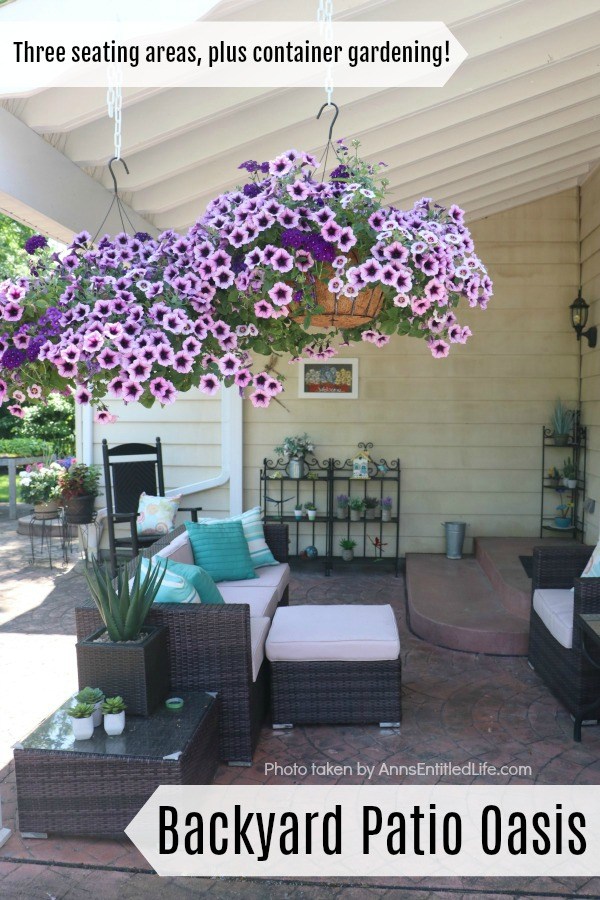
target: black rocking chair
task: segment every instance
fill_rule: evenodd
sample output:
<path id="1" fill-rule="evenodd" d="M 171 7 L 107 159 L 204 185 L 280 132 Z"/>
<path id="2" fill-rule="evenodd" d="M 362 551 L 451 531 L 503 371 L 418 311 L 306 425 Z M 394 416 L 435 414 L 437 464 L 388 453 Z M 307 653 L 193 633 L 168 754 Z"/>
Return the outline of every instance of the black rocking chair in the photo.
<path id="1" fill-rule="evenodd" d="M 158 534 L 138 535 L 136 523 L 139 500 L 143 491 L 152 496 L 165 496 L 161 441 L 157 436 L 155 445 L 136 443 L 128 443 L 109 448 L 106 438 L 102 442 L 102 450 L 106 496 L 110 565 L 113 576 L 117 573 L 117 550 L 126 549 L 130 558 L 136 557 L 141 549 L 149 546 L 164 535 Z M 180 511 L 190 513 L 193 521 L 197 521 L 199 511 L 203 507 L 179 507 Z M 115 525 L 129 523 L 129 534 L 117 535 Z"/>

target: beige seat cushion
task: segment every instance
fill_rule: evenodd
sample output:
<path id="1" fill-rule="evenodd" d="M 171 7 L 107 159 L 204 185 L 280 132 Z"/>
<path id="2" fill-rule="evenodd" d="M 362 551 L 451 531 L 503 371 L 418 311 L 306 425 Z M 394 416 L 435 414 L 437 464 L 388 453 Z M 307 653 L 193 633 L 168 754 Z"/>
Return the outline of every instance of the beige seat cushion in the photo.
<path id="1" fill-rule="evenodd" d="M 251 643 L 252 663 L 252 673 L 253 683 L 257 679 L 265 654 L 265 643 L 271 622 L 268 617 L 255 617 L 250 620 Z"/>
<path id="2" fill-rule="evenodd" d="M 567 649 L 571 649 L 573 642 L 573 619 L 574 593 L 572 589 L 537 589 L 534 593 L 532 606 L 546 627 L 558 642 Z"/>
<path id="3" fill-rule="evenodd" d="M 267 657 L 272 661 L 316 661 L 321 660 L 344 661 L 396 660 L 400 652 L 400 643 L 396 621 L 392 608 L 388 605 L 369 606 L 365 605 L 288 606 L 277 609 L 266 644 Z"/>
<path id="4" fill-rule="evenodd" d="M 194 565 L 194 559 L 192 549 L 187 531 L 172 540 L 171 543 L 157 551 L 156 555 L 164 558 L 168 558 L 176 562 Z"/>
<path id="5" fill-rule="evenodd" d="M 254 571 L 257 577 L 246 582 L 236 581 L 225 581 L 219 582 L 219 588 L 223 593 L 223 589 L 230 586 L 243 588 L 244 590 L 251 589 L 269 589 L 276 597 L 276 602 L 280 601 L 286 588 L 289 583 L 290 577 L 290 566 L 286 563 L 279 563 L 278 565 L 258 568 Z"/>
<path id="6" fill-rule="evenodd" d="M 267 617 L 271 620 L 277 607 L 278 599 L 275 589 L 262 587 L 242 587 L 242 582 L 219 583 L 219 589 L 226 604 L 249 604 L 251 617 Z"/>

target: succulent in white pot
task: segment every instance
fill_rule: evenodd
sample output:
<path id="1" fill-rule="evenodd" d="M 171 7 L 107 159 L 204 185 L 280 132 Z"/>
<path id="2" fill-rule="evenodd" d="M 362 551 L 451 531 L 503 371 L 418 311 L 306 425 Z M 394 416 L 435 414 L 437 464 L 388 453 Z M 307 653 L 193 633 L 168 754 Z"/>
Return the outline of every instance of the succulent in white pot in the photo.
<path id="1" fill-rule="evenodd" d="M 117 696 L 118 697 L 106 698 L 102 706 L 102 711 L 104 715 L 104 726 L 105 732 L 109 735 L 120 735 L 123 731 L 125 727 L 125 713 L 126 705 L 121 697 Z"/>
<path id="2" fill-rule="evenodd" d="M 99 726 L 102 722 L 102 704 L 105 698 L 104 693 L 98 688 L 94 688 L 86 686 L 77 694 L 75 698 L 78 703 L 90 704 L 94 707 L 93 720 L 94 728 Z"/>
<path id="3" fill-rule="evenodd" d="M 356 541 L 349 538 L 345 538 L 341 539 L 339 544 L 342 551 L 342 559 L 348 562 L 352 561 L 354 557 L 354 549 L 356 546 Z"/>
<path id="4" fill-rule="evenodd" d="M 365 508 L 365 501 L 361 498 L 354 497 L 349 500 L 350 516 L 351 521 L 359 521 Z"/>
<path id="5" fill-rule="evenodd" d="M 93 717 L 94 707 L 91 703 L 83 703 L 79 702 L 68 710 L 69 715 L 75 740 L 86 740 L 92 738 L 94 731 Z"/>
<path id="6" fill-rule="evenodd" d="M 294 515 L 296 520 L 298 521 L 302 519 L 303 517 L 303 505 L 299 503 L 297 503 L 294 508 Z"/>
<path id="7" fill-rule="evenodd" d="M 309 502 L 304 504 L 304 507 L 307 513 L 308 519 L 310 521 L 315 521 L 317 513 L 317 509 L 315 503 Z"/>

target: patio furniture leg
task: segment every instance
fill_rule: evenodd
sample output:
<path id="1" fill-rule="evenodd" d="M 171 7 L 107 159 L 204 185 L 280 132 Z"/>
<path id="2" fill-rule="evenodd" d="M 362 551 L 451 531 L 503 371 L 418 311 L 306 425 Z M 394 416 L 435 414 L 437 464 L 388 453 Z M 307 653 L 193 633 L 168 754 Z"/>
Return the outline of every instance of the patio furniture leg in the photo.
<path id="1" fill-rule="evenodd" d="M 581 741 L 582 717 L 576 717 L 574 720 L 574 727 L 573 738 L 574 742 L 580 743 Z"/>
<path id="2" fill-rule="evenodd" d="M 273 723 L 272 725 L 272 729 L 274 730 L 278 730 L 293 729 L 294 725 L 291 723 Z"/>

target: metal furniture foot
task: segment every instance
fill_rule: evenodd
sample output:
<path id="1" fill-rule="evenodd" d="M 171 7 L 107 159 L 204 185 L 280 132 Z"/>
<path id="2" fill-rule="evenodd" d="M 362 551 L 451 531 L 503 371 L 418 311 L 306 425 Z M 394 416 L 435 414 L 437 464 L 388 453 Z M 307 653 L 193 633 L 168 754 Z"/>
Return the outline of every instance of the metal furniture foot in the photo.
<path id="1" fill-rule="evenodd" d="M 379 726 L 381 729 L 386 728 L 396 728 L 396 729 L 400 727 L 400 721 L 396 721 L 394 722 L 381 722 L 380 721 Z"/>
<path id="2" fill-rule="evenodd" d="M 286 730 L 293 729 L 294 727 L 295 726 L 291 723 L 273 723 L 272 725 L 272 729 L 275 730 Z"/>

